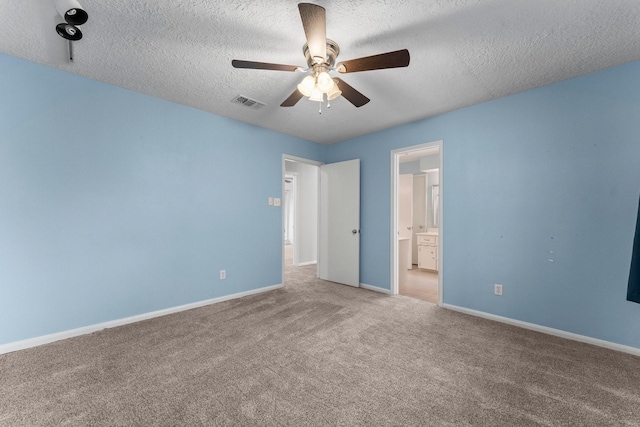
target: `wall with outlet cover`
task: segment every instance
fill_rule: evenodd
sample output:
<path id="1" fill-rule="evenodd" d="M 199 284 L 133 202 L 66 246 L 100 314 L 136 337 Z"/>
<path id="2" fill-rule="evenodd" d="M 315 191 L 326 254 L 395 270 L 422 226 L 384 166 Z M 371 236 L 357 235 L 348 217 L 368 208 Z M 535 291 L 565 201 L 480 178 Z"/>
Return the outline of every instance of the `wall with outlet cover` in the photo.
<path id="1" fill-rule="evenodd" d="M 324 146 L 185 107 L 9 56 L 0 54 L 0 243 L 0 345 L 281 283 L 281 252 L 272 250 L 281 244 L 281 208 L 267 205 L 268 197 L 282 197 L 282 153 L 321 160 Z M 220 280 L 219 272 L 226 269 L 226 280 Z M 237 173 L 240 162 L 247 173 Z"/>
<path id="2" fill-rule="evenodd" d="M 361 158 L 361 283 L 390 289 L 390 150 L 443 139 L 442 223 L 444 303 L 640 348 L 640 305 L 625 301 L 640 186 L 640 61 L 628 64 L 328 146 L 322 146 L 0 54 L 0 320 L 0 345 L 281 283 L 281 252 L 272 250 L 281 244 L 281 209 L 267 204 L 267 197 L 282 197 L 282 153 L 327 162 Z M 237 174 L 236 163 L 241 161 L 252 174 Z M 503 296 L 493 295 L 494 282 L 503 284 Z M 221 281 L 218 272 L 224 269 L 228 277 Z M 251 256 L 247 255 L 247 241 L 251 241 Z"/>
<path id="3" fill-rule="evenodd" d="M 361 282 L 374 286 L 390 289 L 390 150 L 443 139 L 442 219 L 444 303 L 625 345 L 640 348 L 640 312 L 640 305 L 626 301 L 627 288 L 640 182 L 640 61 L 620 66 L 335 144 L 327 148 L 327 162 L 361 158 Z M 494 283 L 503 284 L 503 296 L 493 295 Z"/>

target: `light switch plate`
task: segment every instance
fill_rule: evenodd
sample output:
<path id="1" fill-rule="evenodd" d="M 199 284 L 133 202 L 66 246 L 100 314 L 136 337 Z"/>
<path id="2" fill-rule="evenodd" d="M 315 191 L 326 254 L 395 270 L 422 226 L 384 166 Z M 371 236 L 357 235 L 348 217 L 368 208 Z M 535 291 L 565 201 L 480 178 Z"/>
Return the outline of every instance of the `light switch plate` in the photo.
<path id="1" fill-rule="evenodd" d="M 275 198 L 274 201 L 274 206 L 280 206 L 281 204 L 281 199 L 279 198 Z"/>
<path id="2" fill-rule="evenodd" d="M 274 203 L 273 197 L 269 197 L 268 199 L 268 203 L 271 207 Z"/>

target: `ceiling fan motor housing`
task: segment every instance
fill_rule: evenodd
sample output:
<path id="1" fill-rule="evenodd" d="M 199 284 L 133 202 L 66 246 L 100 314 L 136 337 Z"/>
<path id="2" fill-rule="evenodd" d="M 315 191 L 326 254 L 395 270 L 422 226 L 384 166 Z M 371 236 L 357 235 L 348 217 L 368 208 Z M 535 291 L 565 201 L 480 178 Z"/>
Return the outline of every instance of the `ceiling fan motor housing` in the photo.
<path id="1" fill-rule="evenodd" d="M 321 64 L 317 64 L 317 63 L 311 55 L 309 49 L 308 43 L 305 43 L 303 47 L 303 53 L 305 57 L 307 64 L 310 69 L 314 69 L 314 65 L 322 65 L 329 68 L 333 68 L 336 63 L 336 59 L 339 54 L 340 50 L 338 44 L 334 41 L 326 38 L 326 56 L 325 60 Z"/>

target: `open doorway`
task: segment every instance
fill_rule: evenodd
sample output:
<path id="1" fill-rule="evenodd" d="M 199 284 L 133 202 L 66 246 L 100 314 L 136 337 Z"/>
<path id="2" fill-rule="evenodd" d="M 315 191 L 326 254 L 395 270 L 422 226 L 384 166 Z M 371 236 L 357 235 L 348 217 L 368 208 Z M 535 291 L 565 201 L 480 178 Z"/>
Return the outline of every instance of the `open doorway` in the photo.
<path id="1" fill-rule="evenodd" d="M 319 162 L 288 155 L 283 155 L 282 175 L 283 215 L 282 223 L 283 237 L 283 284 L 298 270 L 303 268 L 305 273 L 310 273 L 313 269 L 313 276 L 317 276 L 318 244 L 318 198 Z"/>
<path id="2" fill-rule="evenodd" d="M 442 304 L 442 204 L 442 141 L 395 150 L 391 152 L 392 171 L 392 294 L 400 294 L 438 304 Z"/>

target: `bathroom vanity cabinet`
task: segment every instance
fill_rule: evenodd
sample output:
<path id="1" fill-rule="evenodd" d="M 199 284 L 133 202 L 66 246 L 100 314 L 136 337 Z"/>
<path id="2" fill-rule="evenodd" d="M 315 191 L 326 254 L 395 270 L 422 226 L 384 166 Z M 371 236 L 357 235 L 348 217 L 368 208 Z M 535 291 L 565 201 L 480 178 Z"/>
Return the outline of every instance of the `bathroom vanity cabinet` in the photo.
<path id="1" fill-rule="evenodd" d="M 439 236 L 427 233 L 416 233 L 418 250 L 418 267 L 424 269 L 433 270 L 438 271 L 438 240 Z"/>

